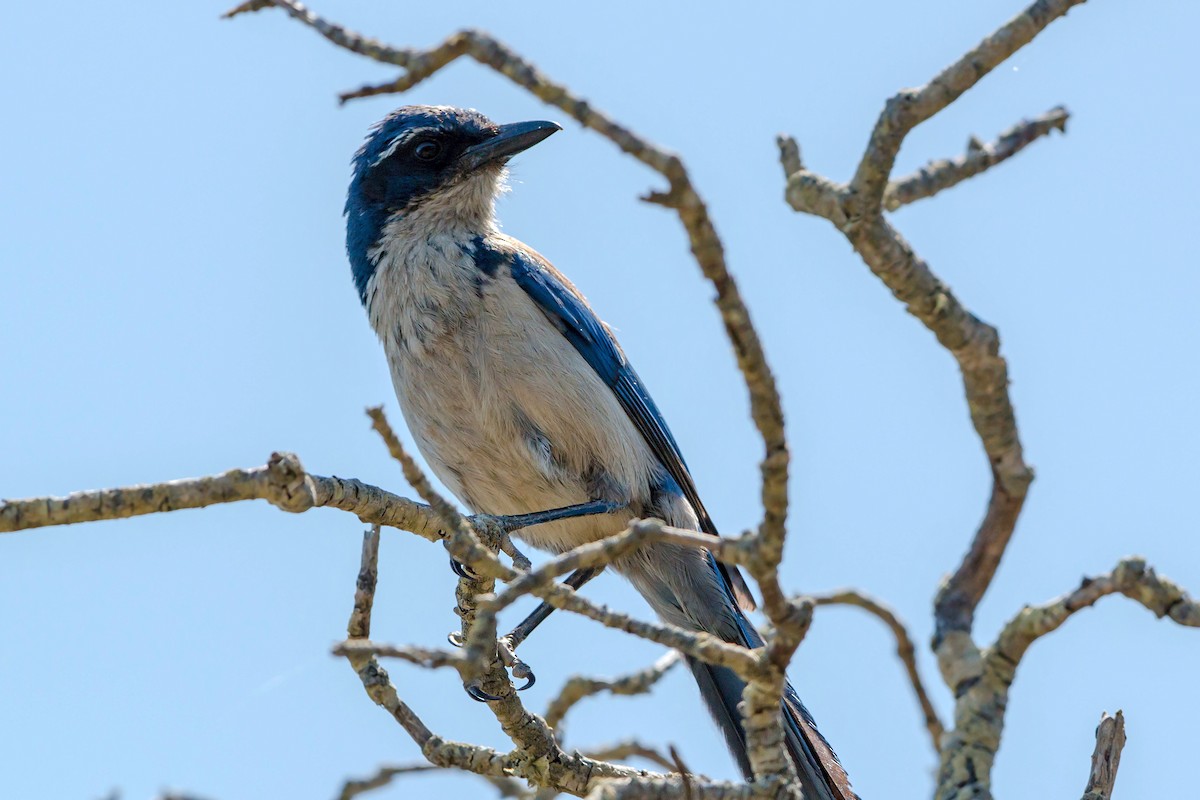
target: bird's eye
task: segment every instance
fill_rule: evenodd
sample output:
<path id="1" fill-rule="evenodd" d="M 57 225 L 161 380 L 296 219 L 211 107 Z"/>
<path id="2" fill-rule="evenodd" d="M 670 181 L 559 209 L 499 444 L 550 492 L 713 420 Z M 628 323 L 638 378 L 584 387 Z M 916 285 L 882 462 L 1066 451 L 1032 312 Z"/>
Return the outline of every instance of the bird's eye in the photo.
<path id="1" fill-rule="evenodd" d="M 413 151 L 414 156 L 418 159 L 424 161 L 433 161 L 440 155 L 442 148 L 436 141 L 426 140 L 416 145 Z"/>

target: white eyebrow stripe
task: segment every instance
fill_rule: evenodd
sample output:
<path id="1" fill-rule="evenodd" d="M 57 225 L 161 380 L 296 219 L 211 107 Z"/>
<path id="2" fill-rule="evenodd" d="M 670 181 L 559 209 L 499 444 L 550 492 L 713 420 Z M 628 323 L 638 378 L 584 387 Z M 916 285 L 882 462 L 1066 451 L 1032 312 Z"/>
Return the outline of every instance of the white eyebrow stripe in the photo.
<path id="1" fill-rule="evenodd" d="M 418 136 L 431 134 L 439 132 L 437 128 L 429 127 L 424 127 L 417 129 L 406 131 L 390 141 L 387 146 L 375 160 L 369 165 L 373 167 L 389 157 L 401 146 L 405 143 Z"/>

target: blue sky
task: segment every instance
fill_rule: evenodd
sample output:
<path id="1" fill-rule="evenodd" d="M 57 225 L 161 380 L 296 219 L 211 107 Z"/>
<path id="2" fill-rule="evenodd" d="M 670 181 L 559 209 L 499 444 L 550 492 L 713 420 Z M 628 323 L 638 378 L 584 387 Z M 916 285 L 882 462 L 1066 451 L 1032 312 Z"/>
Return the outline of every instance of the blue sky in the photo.
<path id="1" fill-rule="evenodd" d="M 276 12 L 221 22 L 219 3 L 23 4 L 8 9 L 0 40 L 5 120 L 0 129 L 0 496 L 23 497 L 192 476 L 263 463 L 273 449 L 294 450 L 313 471 L 361 478 L 410 495 L 361 411 L 382 401 L 400 422 L 382 355 L 356 300 L 343 250 L 342 207 L 350 157 L 371 122 L 408 101 L 475 106 L 500 121 L 561 116 L 474 63 L 460 62 L 406 96 L 336 106 L 336 92 L 395 73 L 337 50 Z M 927 643 L 936 581 L 955 565 L 982 513 L 990 480 L 951 358 L 889 295 L 826 222 L 797 216 L 784 204 L 773 135 L 794 133 L 811 167 L 839 180 L 850 174 L 886 96 L 924 81 L 1021 8 L 1015 1 L 763 4 L 725 9 L 644 4 L 365 4 L 328 0 L 315 9 L 396 44 L 428 46 L 463 25 L 488 29 L 621 122 L 682 153 L 710 206 L 781 383 L 794 455 L 793 515 L 783 575 L 795 591 L 858 585 L 893 604 Z M 1000 327 L 1028 460 L 1039 470 L 1024 517 L 977 622 L 985 641 L 1024 603 L 1047 600 L 1133 552 L 1200 592 L 1200 546 L 1196 535 L 1198 275 L 1195 133 L 1200 117 L 1193 51 L 1200 6 L 1167 0 L 1148 4 L 1095 2 L 1079 8 L 907 141 L 898 166 L 903 173 L 1063 102 L 1073 111 L 1068 134 L 1041 141 L 1001 168 L 892 216 L 896 225 L 975 313 Z M 25 533 L 0 538 L 0 695 L 9 734 L 0 752 L 0 797 L 146 798 L 168 785 L 220 800 L 332 797 L 342 779 L 419 753 L 327 648 L 343 634 L 357 568 L 360 523 L 336 511 L 289 516 L 260 503 Z M 659 180 L 570 120 L 564 131 L 518 160 L 501 215 L 507 231 L 533 245 L 570 275 L 609 321 L 671 422 L 717 524 L 732 533 L 756 522 L 758 444 L 728 344 L 676 220 L 634 199 Z M 1192 789 L 1200 639 L 1121 599 L 1106 599 L 1030 650 L 1016 680 L 994 781 L 997 797 L 1068 797 L 1081 793 L 1099 712 L 1124 708 L 1130 730 L 1118 785 L 1123 797 L 1183 796 Z M 791 675 L 866 799 L 928 797 L 935 761 L 885 630 L 854 610 L 821 611 Z M 652 697 L 586 702 L 569 724 L 574 748 L 627 736 L 677 745 L 693 769 L 724 777 L 735 771 L 682 670 Z M 382 640 L 438 644 L 453 627 L 453 578 L 441 548 L 393 531 L 384 539 L 375 631 Z M 658 649 L 565 617 L 555 619 L 521 651 L 541 678 L 526 700 L 540 709 L 567 674 L 620 672 L 652 662 Z M 465 699 L 453 676 L 395 666 L 396 683 L 431 727 L 446 736 L 505 745 L 487 709 Z M 470 777 L 412 777 L 377 797 L 488 797 Z M 642 613 L 641 601 L 618 577 L 590 585 L 589 596 Z M 952 707 L 922 646 L 921 664 L 944 717 Z"/>

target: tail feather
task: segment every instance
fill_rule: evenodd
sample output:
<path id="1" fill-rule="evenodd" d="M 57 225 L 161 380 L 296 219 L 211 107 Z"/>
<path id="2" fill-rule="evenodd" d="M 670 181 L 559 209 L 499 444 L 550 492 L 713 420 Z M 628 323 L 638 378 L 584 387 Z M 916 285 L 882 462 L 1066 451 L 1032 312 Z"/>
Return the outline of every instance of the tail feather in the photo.
<path id="1" fill-rule="evenodd" d="M 654 545 L 621 562 L 620 567 L 663 620 L 679 626 L 716 635 L 727 642 L 753 649 L 763 646 L 763 639 L 742 611 L 730 578 L 734 568 L 723 569 L 708 550 L 698 559 L 696 551 L 670 545 Z M 796 768 L 805 800 L 858 800 L 841 765 L 790 685 L 786 685 L 781 704 L 786 748 Z M 717 722 L 740 769 L 748 780 L 753 777 L 746 746 L 746 737 L 739 708 L 746 683 L 728 668 L 713 665 L 688 657 L 688 663 L 712 717 Z M 664 518 L 687 527 L 690 521 L 663 514 Z"/>
<path id="2" fill-rule="evenodd" d="M 829 744 L 819 732 L 814 721 L 789 683 L 785 691 L 783 706 L 786 745 L 799 777 L 805 800 L 859 800 L 852 789 L 847 775 Z M 695 677 L 706 705 L 722 731 L 739 767 L 748 780 L 753 777 L 748 758 L 745 733 L 738 708 L 745 684 L 735 673 L 728 669 L 689 658 L 687 662 Z"/>
<path id="3" fill-rule="evenodd" d="M 784 722 L 785 742 L 801 783 L 805 800 L 859 800 L 839 759 L 818 729 L 815 721 L 789 682 L 785 684 L 781 710 Z M 745 735 L 738 706 L 745 684 L 737 675 L 727 669 L 696 662 L 692 668 L 706 703 L 721 728 L 740 767 L 748 779 L 752 776 L 746 750 Z M 732 603 L 741 645 L 751 648 L 762 647 L 762 637 L 745 616 L 736 601 Z M 726 595 L 732 602 L 735 595 L 724 572 Z M 705 692 L 705 679 L 714 686 L 717 692 Z M 706 671 L 712 675 L 702 679 L 700 673 Z M 717 561 L 710 556 L 708 561 L 715 566 Z"/>
<path id="4" fill-rule="evenodd" d="M 851 787 L 849 778 L 836 754 L 818 729 L 815 722 L 789 683 L 785 687 L 783 710 L 786 743 L 801 780 L 806 798 L 819 798 L 823 800 L 860 800 Z"/>

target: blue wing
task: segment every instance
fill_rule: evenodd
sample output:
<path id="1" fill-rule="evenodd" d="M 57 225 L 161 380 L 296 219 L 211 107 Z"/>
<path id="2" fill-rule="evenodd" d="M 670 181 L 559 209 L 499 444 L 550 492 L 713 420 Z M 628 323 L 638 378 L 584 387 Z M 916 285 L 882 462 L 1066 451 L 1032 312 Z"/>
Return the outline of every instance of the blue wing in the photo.
<path id="1" fill-rule="evenodd" d="M 661 413 L 618 344 L 578 291 L 540 255 L 517 246 L 514 239 L 513 250 L 503 253 L 515 281 L 534 301 L 614 393 L 623 408 L 697 515 L 701 530 L 717 536 L 717 530 L 702 502 L 680 450 Z M 743 608 L 754 609 L 754 600 L 738 570 L 714 561 L 730 592 Z M 481 258 L 478 248 L 489 248 L 488 243 L 477 242 L 477 258 Z M 491 247 L 490 259 L 501 254 Z"/>

